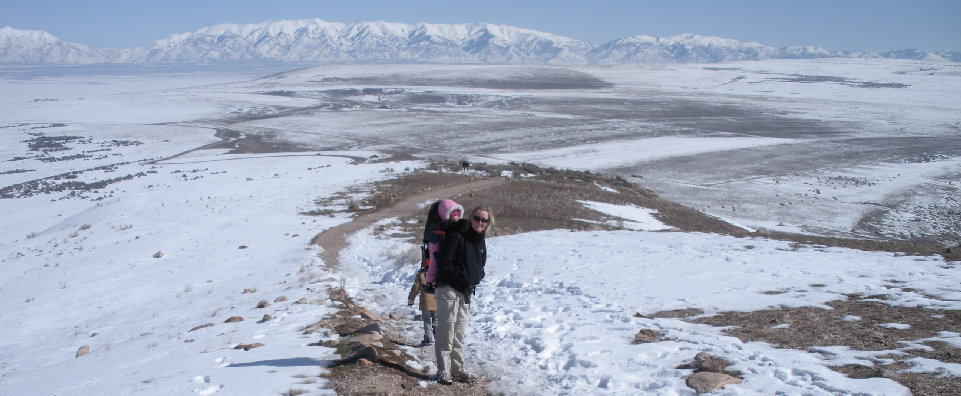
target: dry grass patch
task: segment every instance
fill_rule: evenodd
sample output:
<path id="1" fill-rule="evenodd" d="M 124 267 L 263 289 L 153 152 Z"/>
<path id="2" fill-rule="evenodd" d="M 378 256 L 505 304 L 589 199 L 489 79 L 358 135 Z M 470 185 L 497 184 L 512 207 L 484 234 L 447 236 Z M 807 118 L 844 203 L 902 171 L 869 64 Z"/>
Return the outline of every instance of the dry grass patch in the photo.
<path id="1" fill-rule="evenodd" d="M 851 365 L 839 366 L 834 369 L 853 378 L 887 377 L 909 388 L 915 395 L 949 395 L 961 388 L 961 378 L 942 376 L 938 373 L 916 373 L 898 372 L 913 367 L 909 360 L 920 357 L 948 363 L 961 364 L 961 350 L 944 342 L 923 340 L 936 337 L 942 332 L 961 333 L 961 311 L 892 306 L 876 301 L 868 301 L 851 296 L 849 300 L 826 303 L 833 309 L 807 307 L 747 312 L 728 312 L 691 321 L 721 327 L 730 327 L 724 332 L 745 342 L 762 341 L 783 348 L 807 350 L 830 346 L 846 346 L 859 351 L 894 351 L 883 357 L 894 363 L 868 366 Z"/>

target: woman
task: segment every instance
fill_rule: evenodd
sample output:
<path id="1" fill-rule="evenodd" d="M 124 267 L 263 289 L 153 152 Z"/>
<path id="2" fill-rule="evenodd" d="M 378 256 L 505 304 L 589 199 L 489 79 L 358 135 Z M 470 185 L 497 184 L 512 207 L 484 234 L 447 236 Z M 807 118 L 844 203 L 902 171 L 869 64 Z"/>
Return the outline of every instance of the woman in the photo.
<path id="1" fill-rule="evenodd" d="M 472 382 L 476 379 L 467 373 L 463 356 L 464 335 L 469 321 L 471 299 L 477 285 L 485 276 L 484 268 L 486 263 L 486 235 L 493 225 L 493 213 L 487 208 L 482 206 L 474 209 L 468 218 L 451 223 L 446 231 L 446 236 L 435 255 L 437 271 L 437 285 L 435 296 L 437 301 L 438 325 L 435 348 L 436 360 L 438 369 L 437 382 L 448 386 L 454 382 Z"/>
<path id="2" fill-rule="evenodd" d="M 422 345 L 427 346 L 432 344 L 437 325 L 436 312 L 436 304 L 434 294 L 434 286 L 436 282 L 436 266 L 432 265 L 435 261 L 434 255 L 444 237 L 444 230 L 449 221 L 458 221 L 464 209 L 461 205 L 450 199 L 438 200 L 430 206 L 424 231 L 423 242 L 427 247 L 427 257 L 420 270 L 415 276 L 414 282 L 408 297 L 408 305 L 412 305 L 417 293 L 420 293 L 420 306 L 425 333 Z"/>

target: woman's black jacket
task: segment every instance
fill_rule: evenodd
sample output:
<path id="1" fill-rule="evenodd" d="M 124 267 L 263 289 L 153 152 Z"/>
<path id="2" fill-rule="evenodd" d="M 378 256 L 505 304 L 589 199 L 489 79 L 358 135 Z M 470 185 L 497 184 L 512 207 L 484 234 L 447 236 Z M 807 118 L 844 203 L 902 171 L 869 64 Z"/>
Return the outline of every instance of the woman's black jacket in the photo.
<path id="1" fill-rule="evenodd" d="M 469 220 L 461 219 L 448 225 L 445 238 L 441 243 L 435 257 L 437 268 L 437 279 L 438 283 L 446 284 L 458 291 L 468 294 L 473 294 L 474 288 L 485 276 L 484 268 L 486 263 L 486 242 L 483 234 L 478 233 L 472 228 Z"/>

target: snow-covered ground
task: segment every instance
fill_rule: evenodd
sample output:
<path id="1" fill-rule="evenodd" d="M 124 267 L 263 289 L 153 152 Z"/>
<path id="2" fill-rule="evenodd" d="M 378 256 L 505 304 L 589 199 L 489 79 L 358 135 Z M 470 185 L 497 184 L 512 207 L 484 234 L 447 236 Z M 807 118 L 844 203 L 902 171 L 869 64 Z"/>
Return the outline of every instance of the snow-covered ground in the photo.
<path id="1" fill-rule="evenodd" d="M 961 64 L 867 59 L 792 60 L 718 64 L 640 65 L 567 69 L 551 67 L 380 65 L 306 69 L 213 91 L 249 94 L 259 92 L 290 98 L 314 98 L 313 109 L 279 114 L 263 103 L 259 111 L 269 116 L 231 122 L 228 128 L 245 133 L 267 133 L 318 149 L 391 149 L 421 157 L 459 160 L 461 156 L 480 162 L 517 161 L 614 174 L 636 181 L 664 197 L 754 228 L 835 236 L 912 239 L 955 245 L 961 232 L 961 159 Z"/>
<path id="2" fill-rule="evenodd" d="M 823 306 L 824 302 L 845 299 L 844 293 L 889 296 L 891 304 L 960 309 L 957 266 L 946 266 L 939 257 L 897 257 L 891 254 L 811 247 L 795 250 L 785 242 L 702 234 L 638 231 L 572 233 L 564 230 L 540 232 L 492 239 L 488 244 L 491 257 L 472 316 L 469 355 L 477 373 L 495 379 L 491 390 L 513 394 L 577 394 L 600 393 L 670 395 L 693 394 L 681 378 L 691 372 L 674 368 L 690 361 L 697 352 L 709 352 L 735 362 L 734 368 L 746 374 L 744 383 L 726 388 L 723 394 L 753 395 L 788 394 L 908 394 L 906 389 L 886 379 L 851 380 L 827 367 L 848 364 L 870 364 L 886 351 L 859 352 L 845 348 L 817 353 L 773 348 L 765 343 L 744 343 L 709 326 L 693 324 L 677 319 L 652 319 L 635 317 L 665 310 L 699 308 L 709 314 L 727 310 L 746 311 L 780 307 Z M 365 235 L 356 236 L 347 260 L 364 264 L 348 275 L 347 287 L 370 296 L 363 303 L 379 311 L 397 311 L 396 302 L 405 299 L 411 271 L 370 254 L 391 245 L 388 241 Z M 641 328 L 662 332 L 668 341 L 630 346 L 630 342 Z M 953 376 L 961 375 L 961 364 L 937 363 L 924 369 Z M 919 292 L 903 293 L 900 288 L 890 288 L 892 279 L 904 280 Z M 939 339 L 961 347 L 961 334 L 944 332 Z M 415 324 L 408 338 L 415 341 L 420 333 Z M 380 285 L 375 291 L 367 291 L 371 284 Z"/>
<path id="3" fill-rule="evenodd" d="M 597 170 L 650 155 L 652 159 L 718 152 L 791 146 L 791 136 L 745 136 L 718 143 L 716 134 L 647 136 L 659 150 L 626 150 L 598 137 L 596 155 L 537 139 L 584 115 L 539 112 L 540 103 L 518 110 L 495 103 L 562 97 L 566 92 L 504 93 L 491 88 L 461 87 L 447 111 L 429 98 L 402 110 L 397 103 L 382 107 L 388 92 L 351 92 L 336 108 L 323 106 L 333 93 L 320 94 L 314 78 L 327 73 L 358 89 L 378 86 L 398 73 L 463 76 L 470 67 L 451 67 L 434 73 L 422 66 L 372 66 L 362 71 L 328 68 L 251 81 L 245 74 L 18 76 L 6 73 L 0 98 L 0 217 L 0 299 L 8 304 L 0 319 L 0 394 L 281 394 L 295 390 L 311 394 L 332 394 L 320 377 L 335 352 L 312 344 L 337 336 L 328 329 L 304 336 L 302 329 L 338 309 L 326 297 L 326 288 L 342 286 L 373 311 L 412 313 L 405 305 L 413 267 L 397 267 L 394 257 L 407 243 L 369 229 L 353 235 L 340 260 L 352 264 L 335 273 L 325 272 L 311 237 L 350 219 L 340 195 L 361 196 L 367 184 L 426 166 L 417 160 L 370 163 L 356 159 L 385 154 L 376 148 L 433 147 L 433 142 L 400 133 L 423 126 L 501 126 L 480 143 L 475 135 L 450 140 L 451 147 L 461 147 L 476 161 L 524 160 L 518 153 L 537 153 L 544 163 L 576 161 L 576 166 Z M 890 379 L 848 379 L 827 366 L 873 361 L 888 351 L 861 352 L 838 348 L 819 352 L 776 349 L 763 343 L 744 343 L 706 325 L 633 316 L 671 309 L 698 308 L 706 312 L 820 305 L 849 293 L 888 296 L 890 304 L 961 310 L 961 272 L 943 259 L 814 247 L 796 248 L 780 241 L 665 231 L 648 210 L 584 201 L 589 208 L 623 218 L 626 231 L 596 232 L 545 231 L 490 239 L 488 277 L 479 288 L 469 339 L 470 369 L 493 380 L 491 389 L 510 393 L 691 395 L 676 367 L 702 350 L 729 359 L 745 374 L 744 383 L 725 388 L 722 394 L 907 394 L 908 390 Z M 892 63 L 921 93 L 908 90 L 903 102 L 877 89 L 831 83 L 761 82 L 736 74 L 759 67 L 748 76 L 825 74 L 825 67 L 857 81 L 898 82 L 892 75 L 871 78 L 876 69 L 840 60 L 835 64 L 777 62 L 597 69 L 590 71 L 631 91 L 659 89 L 672 97 L 717 97 L 729 102 L 761 101 L 814 118 L 842 117 L 846 111 L 818 100 L 841 97 L 871 110 L 857 120 L 890 128 L 925 119 L 926 134 L 957 135 L 958 65 L 939 65 L 935 83 L 906 63 Z M 958 156 L 943 156 L 927 162 L 844 167 L 844 177 L 803 172 L 753 181 L 789 196 L 807 194 L 813 180 L 837 186 L 829 194 L 848 204 L 897 195 L 913 184 L 900 183 L 905 177 L 941 187 L 922 199 L 950 200 L 951 182 L 943 176 L 959 170 Z M 229 154 L 224 150 L 193 150 L 216 141 L 214 130 L 228 128 L 245 133 L 268 133 L 318 149 L 292 153 Z M 921 360 L 916 370 L 961 377 L 959 365 Z M 631 345 L 633 337 L 642 327 L 661 331 L 669 341 Z M 491 67 L 469 73 L 481 79 L 515 74 L 524 68 Z M 788 218 L 764 217 L 744 223 L 805 228 Z M 798 212 L 817 218 L 825 202 L 794 206 Z M 944 332 L 937 338 L 961 348 L 960 334 Z M 448 88 L 420 85 L 418 95 L 437 94 Z M 884 119 L 881 109 L 917 109 Z M 905 223 L 888 219 L 892 232 L 906 231 Z M 317 209 L 332 209 L 332 216 L 302 214 Z M 410 342 L 420 339 L 411 320 Z M 505 112 L 514 116 L 508 124 L 498 120 Z M 735 74 L 715 85 L 719 73 Z M 724 215 L 744 222 L 740 211 Z M 288 90 L 306 90 L 306 97 L 289 94 Z M 317 113 L 290 111 L 316 106 Z M 433 369 L 430 360 L 411 363 Z M 537 114 L 535 123 L 516 123 Z M 262 343 L 246 351 L 235 346 Z M 514 143 L 497 138 L 515 134 Z M 91 352 L 76 357 L 85 344 Z"/>
<path id="4" fill-rule="evenodd" d="M 961 64 L 859 59 L 827 59 L 802 61 L 739 62 L 716 65 L 654 65 L 593 70 L 592 74 L 612 83 L 628 97 L 647 92 L 660 94 L 673 93 L 773 117 L 752 124 L 752 118 L 729 114 L 735 122 L 726 124 L 706 113 L 699 128 L 741 143 L 746 150 L 722 147 L 714 152 L 696 151 L 704 140 L 674 135 L 677 147 L 697 153 L 693 155 L 652 155 L 646 139 L 633 141 L 633 148 L 622 145 L 619 150 L 635 150 L 635 166 L 620 164 L 616 171 L 624 176 L 641 175 L 640 183 L 666 197 L 720 217 L 736 219 L 755 228 L 834 235 L 920 239 L 948 244 L 961 243 L 961 116 Z M 578 147 L 577 161 L 611 158 L 610 150 L 600 149 L 591 154 L 588 147 Z M 547 165 L 565 165 L 571 158 L 541 161 Z"/>

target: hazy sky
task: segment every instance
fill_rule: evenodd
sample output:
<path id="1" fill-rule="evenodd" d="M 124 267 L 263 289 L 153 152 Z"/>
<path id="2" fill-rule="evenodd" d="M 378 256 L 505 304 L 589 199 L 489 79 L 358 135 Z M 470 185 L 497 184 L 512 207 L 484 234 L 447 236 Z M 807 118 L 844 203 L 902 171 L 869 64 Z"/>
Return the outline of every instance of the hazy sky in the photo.
<path id="1" fill-rule="evenodd" d="M 471 1 L 433 0 L 349 0 L 336 1 L 314 0 L 0 0 L 0 25 L 23 30 L 43 30 L 64 40 L 94 47 L 134 48 L 168 36 L 222 23 L 258 23 L 271 20 L 317 18 L 332 22 L 380 21 L 410 23 L 424 22 L 453 24 L 479 22 L 509 25 L 552 33 L 598 44 L 636 35 L 667 36 L 688 33 L 757 42 L 774 47 L 801 45 L 819 46 L 829 50 L 859 49 L 877 51 L 912 48 L 932 51 L 943 50 L 961 51 L 961 0 L 662 0 L 604 0 L 582 1 L 558 0 L 475 0 Z"/>

